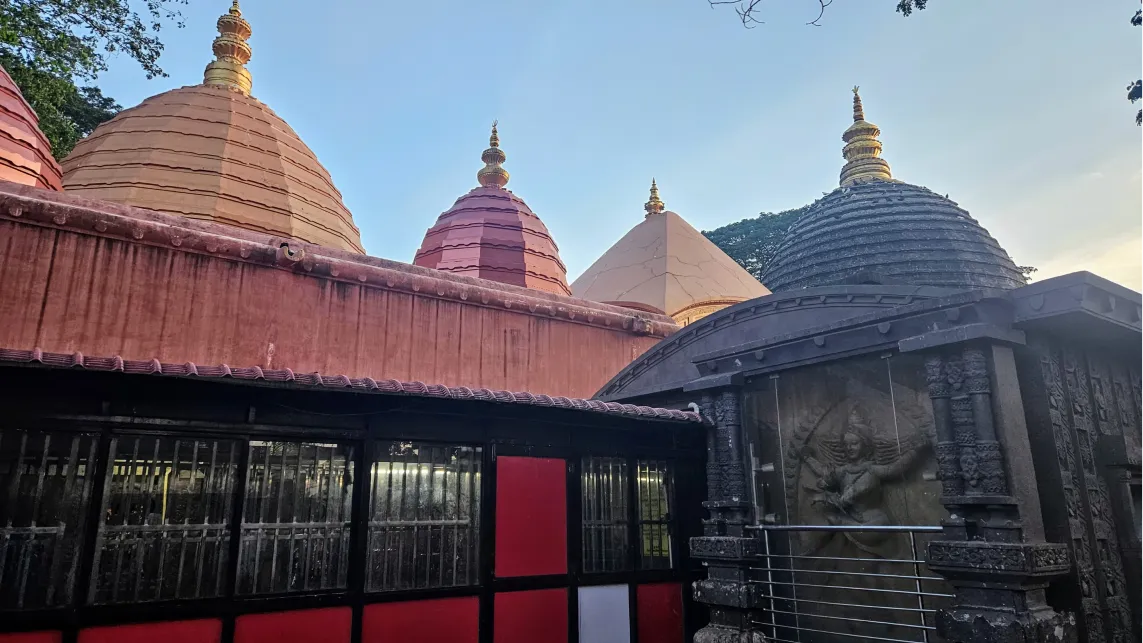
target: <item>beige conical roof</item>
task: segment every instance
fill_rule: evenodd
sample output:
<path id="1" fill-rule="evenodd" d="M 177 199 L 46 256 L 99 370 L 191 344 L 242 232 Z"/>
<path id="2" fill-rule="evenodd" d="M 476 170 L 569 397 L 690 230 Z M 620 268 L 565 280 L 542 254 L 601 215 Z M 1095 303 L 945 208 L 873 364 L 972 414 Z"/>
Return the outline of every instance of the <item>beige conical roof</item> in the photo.
<path id="1" fill-rule="evenodd" d="M 662 312 L 685 324 L 734 303 L 770 294 L 769 290 L 675 212 L 666 210 L 658 197 L 657 186 L 653 185 L 646 218 L 633 228 L 591 265 L 571 286 L 574 296 L 591 300 Z"/>

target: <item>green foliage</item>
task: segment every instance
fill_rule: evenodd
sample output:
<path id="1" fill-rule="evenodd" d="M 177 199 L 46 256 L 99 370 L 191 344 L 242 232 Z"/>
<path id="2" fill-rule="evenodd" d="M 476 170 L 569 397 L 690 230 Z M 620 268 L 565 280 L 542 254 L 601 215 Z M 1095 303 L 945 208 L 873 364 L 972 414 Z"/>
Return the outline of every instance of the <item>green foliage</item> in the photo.
<path id="1" fill-rule="evenodd" d="M 702 232 L 705 236 L 752 275 L 761 281 L 768 269 L 779 247 L 791 225 L 809 206 L 776 213 L 762 213 L 758 217 L 747 219 L 712 230 Z"/>
<path id="2" fill-rule="evenodd" d="M 110 54 L 124 53 L 139 63 L 148 78 L 165 75 L 158 62 L 163 46 L 157 35 L 163 20 L 173 20 L 182 27 L 181 14 L 174 6 L 186 4 L 188 0 L 143 0 L 140 12 L 132 8 L 133 0 L 3 0 L 0 4 L 0 60 L 40 118 L 40 126 L 51 143 L 54 155 L 61 160 L 82 137 L 122 108 L 90 83 L 107 67 L 107 59 Z"/>
<path id="3" fill-rule="evenodd" d="M 928 0 L 899 0 L 896 9 L 896 11 L 907 17 L 911 15 L 914 10 L 923 10 L 926 8 Z"/>
<path id="4" fill-rule="evenodd" d="M 1143 98 L 1143 80 L 1137 80 L 1127 86 L 1128 99 L 1132 104 Z M 1131 21 L 1132 26 L 1139 26 L 1143 25 L 1143 11 L 1137 10 Z M 1136 122 L 1138 126 L 1143 126 L 1143 108 L 1137 114 Z"/>

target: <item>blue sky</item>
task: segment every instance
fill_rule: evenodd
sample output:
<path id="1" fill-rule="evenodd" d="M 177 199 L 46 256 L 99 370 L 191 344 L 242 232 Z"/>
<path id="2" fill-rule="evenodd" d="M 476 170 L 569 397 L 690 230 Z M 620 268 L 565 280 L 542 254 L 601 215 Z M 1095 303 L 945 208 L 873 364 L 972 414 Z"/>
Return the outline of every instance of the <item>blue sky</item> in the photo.
<path id="1" fill-rule="evenodd" d="M 1142 29 L 1129 26 L 1138 1 L 1012 0 L 936 0 L 907 20 L 894 12 L 894 0 L 835 0 L 818 28 L 804 25 L 818 13 L 812 0 L 764 2 L 766 24 L 746 31 L 728 6 L 712 9 L 705 0 L 516 0 L 358 1 L 242 0 L 243 13 L 253 25 L 252 93 L 289 122 L 333 175 L 372 255 L 409 262 L 434 218 L 474 185 L 490 123 L 497 118 L 513 188 L 549 226 L 573 279 L 640 219 L 651 177 L 657 178 L 665 203 L 701 230 L 755 215 L 803 205 L 837 186 L 842 133 L 851 120 L 850 87 L 860 84 L 867 118 L 881 127 L 885 154 L 897 178 L 945 193 L 972 213 L 1020 263 L 1040 267 L 1039 278 L 1085 269 L 1141 289 L 1141 133 L 1123 88 L 1140 75 Z M 229 0 L 190 0 L 184 29 L 164 28 L 166 78 L 147 81 L 134 61 L 119 56 L 98 82 L 126 107 L 167 89 L 201 82 L 217 19 Z"/>

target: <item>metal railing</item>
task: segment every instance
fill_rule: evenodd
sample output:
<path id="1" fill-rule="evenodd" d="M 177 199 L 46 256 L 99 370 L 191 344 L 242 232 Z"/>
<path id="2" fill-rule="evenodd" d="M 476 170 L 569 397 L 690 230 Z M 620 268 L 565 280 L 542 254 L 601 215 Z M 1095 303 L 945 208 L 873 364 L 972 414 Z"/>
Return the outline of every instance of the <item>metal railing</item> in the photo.
<path id="1" fill-rule="evenodd" d="M 937 526 L 765 525 L 748 526 L 764 541 L 751 581 L 761 586 L 768 601 L 755 625 L 774 643 L 849 643 L 855 641 L 877 641 L 885 643 L 934 643 L 938 640 L 933 621 L 937 609 L 953 596 L 944 579 L 928 572 L 923 559 L 918 555 L 920 539 L 942 532 Z"/>

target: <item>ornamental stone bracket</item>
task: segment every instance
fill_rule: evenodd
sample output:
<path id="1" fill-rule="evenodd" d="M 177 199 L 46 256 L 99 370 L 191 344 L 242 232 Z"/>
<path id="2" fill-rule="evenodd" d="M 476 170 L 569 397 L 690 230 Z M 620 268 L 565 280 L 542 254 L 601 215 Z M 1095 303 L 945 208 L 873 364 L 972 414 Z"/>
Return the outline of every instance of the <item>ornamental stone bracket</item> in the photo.
<path id="1" fill-rule="evenodd" d="M 1068 574 L 1072 567 L 1067 545 L 1046 542 L 1012 345 L 1022 343 L 1023 336 L 1000 328 L 971 333 L 937 333 L 902 341 L 900 349 L 924 351 L 928 390 L 933 408 L 937 443 L 935 448 L 944 504 L 951 518 L 943 522 L 944 535 L 928 545 L 928 565 L 932 571 L 946 577 L 956 592 L 950 606 L 937 611 L 937 632 L 949 643 L 992 643 L 1073 642 L 1078 639 L 1074 614 L 1055 612 L 1046 602 L 1045 592 L 1051 580 Z"/>
<path id="2" fill-rule="evenodd" d="M 703 503 L 711 516 L 703 522 L 703 536 L 690 539 L 690 555 L 703 563 L 708 577 L 693 583 L 693 599 L 709 608 L 711 621 L 694 635 L 695 643 L 763 643 L 766 639 L 754 625 L 766 600 L 761 587 L 750 581 L 750 564 L 758 554 L 758 540 L 747 534 L 745 527 L 752 522 L 753 507 L 749 500 L 741 423 L 740 379 L 717 377 L 693 382 L 688 391 L 700 393 L 702 413 L 707 423 L 707 478 L 708 500 Z"/>

